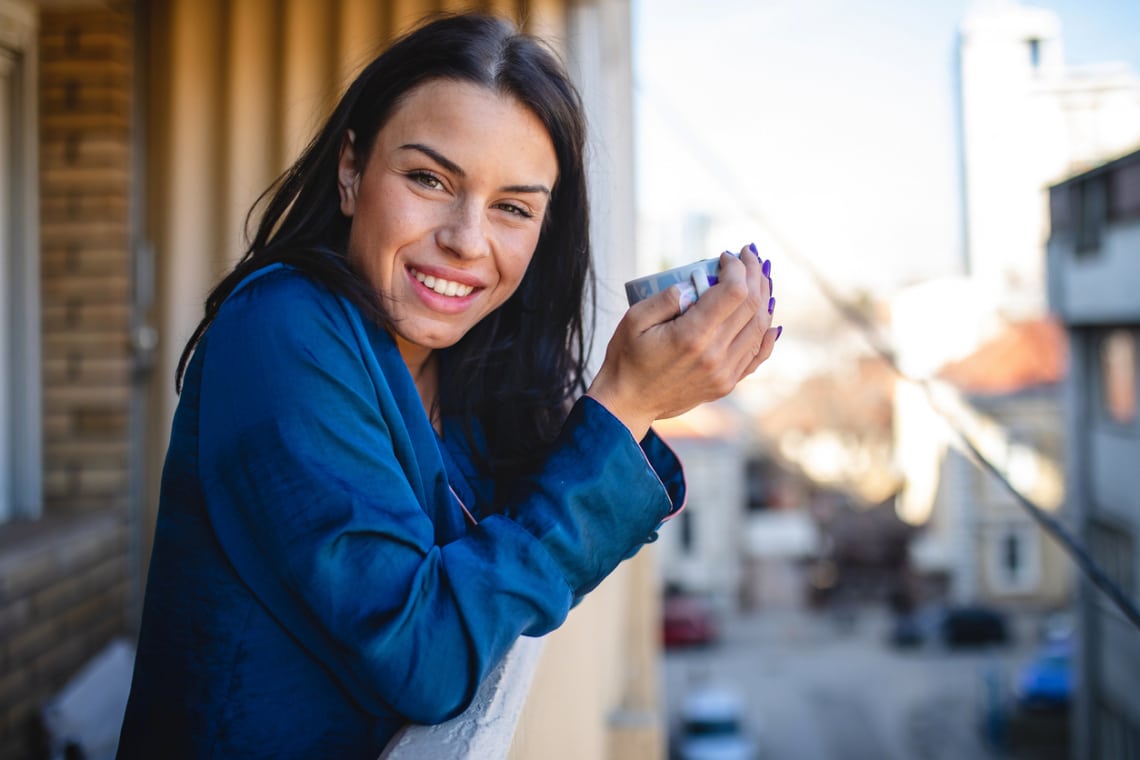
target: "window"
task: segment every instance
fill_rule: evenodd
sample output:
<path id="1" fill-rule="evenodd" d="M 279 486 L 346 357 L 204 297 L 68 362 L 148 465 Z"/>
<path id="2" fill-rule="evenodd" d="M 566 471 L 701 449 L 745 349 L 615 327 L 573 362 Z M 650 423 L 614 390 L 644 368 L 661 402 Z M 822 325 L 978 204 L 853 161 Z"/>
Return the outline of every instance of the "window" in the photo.
<path id="1" fill-rule="evenodd" d="M 1026 41 L 1028 47 L 1030 62 L 1033 69 L 1035 70 L 1040 67 L 1041 59 L 1041 40 L 1036 38 L 1031 38 Z"/>
<path id="2" fill-rule="evenodd" d="M 1135 334 L 1127 329 L 1114 329 L 1106 333 L 1101 339 L 1099 349 L 1099 365 L 1100 405 L 1104 415 L 1110 421 L 1125 425 L 1135 423 L 1137 411 L 1137 355 Z"/>
<path id="3" fill-rule="evenodd" d="M 35 12 L 30 4 L 13 0 L 0 0 L 0 524 L 18 516 L 38 517 L 42 494 L 41 477 L 39 341 L 39 282 L 37 220 L 38 187 L 36 177 L 34 46 Z"/>
<path id="4" fill-rule="evenodd" d="M 1123 220 L 1140 218 L 1140 157 L 1129 158 L 1110 174 L 1109 202 L 1108 215 L 1111 220 Z"/>
<path id="5" fill-rule="evenodd" d="M 693 509 L 686 509 L 679 514 L 680 522 L 680 535 L 681 553 L 686 556 L 691 555 L 694 549 L 694 536 L 693 513 Z"/>
<path id="6" fill-rule="evenodd" d="M 1134 591 L 1134 543 L 1131 533 L 1124 527 L 1099 517 L 1092 517 L 1088 524 L 1088 549 L 1090 554 L 1097 559 L 1107 577 L 1126 594 L 1131 595 Z"/>
<path id="7" fill-rule="evenodd" d="M 1036 587 L 1040 578 L 1039 534 L 1035 525 L 1028 522 L 1018 522 L 992 526 L 987 533 L 987 573 L 990 586 L 996 594 L 1032 592 Z"/>
<path id="8" fill-rule="evenodd" d="M 1090 255 L 1100 250 L 1103 229 L 1107 221 L 1108 207 L 1108 194 L 1104 176 L 1096 175 L 1085 179 L 1075 184 L 1072 191 L 1076 194 L 1075 210 L 1076 214 L 1076 247 L 1078 255 Z"/>

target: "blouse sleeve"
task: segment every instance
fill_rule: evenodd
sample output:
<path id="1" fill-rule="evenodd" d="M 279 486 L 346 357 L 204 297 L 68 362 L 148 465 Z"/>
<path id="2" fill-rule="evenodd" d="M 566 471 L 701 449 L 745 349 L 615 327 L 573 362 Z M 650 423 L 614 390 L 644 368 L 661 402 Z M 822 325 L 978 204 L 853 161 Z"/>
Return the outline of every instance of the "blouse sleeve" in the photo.
<path id="1" fill-rule="evenodd" d="M 440 545 L 425 505 L 433 493 L 408 474 L 416 457 L 401 436 L 402 425 L 343 302 L 300 277 L 270 277 L 229 297 L 199 348 L 202 359 L 199 423 L 199 475 L 208 517 L 224 552 L 245 584 L 274 617 L 370 712 L 392 709 L 417 723 L 438 723 L 465 709 L 483 678 L 520 634 L 539 635 L 560 626 L 575 599 L 597 584 L 652 534 L 682 493 L 664 483 L 632 436 L 614 436 L 616 420 L 590 399 L 578 402 L 545 469 L 517 491 L 507 513 L 486 518 L 459 539 Z"/>

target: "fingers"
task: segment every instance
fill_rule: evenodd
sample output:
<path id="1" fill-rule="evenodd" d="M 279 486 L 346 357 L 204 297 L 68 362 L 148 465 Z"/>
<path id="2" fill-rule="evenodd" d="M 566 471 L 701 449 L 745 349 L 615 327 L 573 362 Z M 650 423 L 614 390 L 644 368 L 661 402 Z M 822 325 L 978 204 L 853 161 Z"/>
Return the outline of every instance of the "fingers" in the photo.
<path id="1" fill-rule="evenodd" d="M 693 322 L 698 329 L 710 329 L 723 325 L 729 335 L 734 336 L 762 309 L 766 310 L 770 297 L 770 284 L 763 271 L 763 267 L 753 245 L 742 247 L 738 258 L 726 252 L 721 255 L 717 285 L 708 291 L 693 308 L 696 313 Z"/>
<path id="2" fill-rule="evenodd" d="M 713 330 L 729 321 L 740 306 L 749 296 L 747 270 L 744 264 L 730 253 L 726 252 L 721 254 L 719 264 L 718 281 L 716 285 L 708 290 L 686 314 L 693 315 L 688 321 L 692 328 L 700 331 Z"/>
<path id="3" fill-rule="evenodd" d="M 741 379 L 750 375 L 764 362 L 770 357 L 774 349 L 775 344 L 782 332 L 782 326 L 768 328 L 761 342 L 757 346 L 755 354 L 749 362 L 744 367 L 740 375 Z"/>
<path id="4" fill-rule="evenodd" d="M 686 326 L 691 335 L 700 337 L 701 341 L 727 350 L 724 366 L 731 368 L 741 366 L 740 357 L 746 352 L 750 361 L 771 322 L 771 308 L 775 306 L 771 296 L 771 285 L 764 268 L 770 269 L 770 264 L 762 264 L 754 245 L 742 247 L 738 258 L 726 253 L 721 256 L 718 284 L 706 293 L 691 310 L 692 315 Z"/>
<path id="5" fill-rule="evenodd" d="M 762 261 L 752 244 L 741 249 L 739 260 L 723 261 L 728 256 L 722 257 L 721 284 L 738 282 L 743 269 L 743 282 L 749 293 L 724 320 L 723 329 L 728 341 L 723 358 L 737 382 L 753 372 L 772 355 L 775 342 L 783 328 L 773 328 L 772 323 L 776 300 L 772 297 L 771 263 Z"/>
<path id="6" fill-rule="evenodd" d="M 633 305 L 626 314 L 635 327 L 635 331 L 639 334 L 654 326 L 668 321 L 681 314 L 681 290 L 676 284 Z"/>
<path id="7" fill-rule="evenodd" d="M 739 373 L 736 378 L 740 379 L 751 373 L 769 356 L 778 333 L 772 326 L 774 303 L 769 295 L 768 304 L 758 312 L 754 313 L 746 325 L 736 334 L 728 348 L 728 356 Z"/>

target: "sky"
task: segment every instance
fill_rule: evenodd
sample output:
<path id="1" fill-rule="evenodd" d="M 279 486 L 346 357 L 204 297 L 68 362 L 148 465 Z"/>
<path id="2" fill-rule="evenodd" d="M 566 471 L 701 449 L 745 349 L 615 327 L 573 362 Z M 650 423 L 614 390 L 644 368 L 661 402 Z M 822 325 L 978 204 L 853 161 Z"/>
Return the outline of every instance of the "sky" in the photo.
<path id="1" fill-rule="evenodd" d="M 960 272 L 964 261 L 957 123 L 955 49 L 958 28 L 973 0 L 633 0 L 640 233 L 638 266 L 650 270 L 693 258 L 683 247 L 683 219 L 700 212 L 718 220 L 712 231 L 717 246 L 735 249 L 754 240 L 772 255 L 776 282 L 783 272 L 787 286 L 775 296 L 817 303 L 805 290 L 805 260 L 844 294 L 880 297 L 901 286 L 927 277 Z M 1055 11 L 1060 19 L 1067 64 L 1125 61 L 1140 73 L 1140 0 L 1044 0 L 1021 3 Z"/>

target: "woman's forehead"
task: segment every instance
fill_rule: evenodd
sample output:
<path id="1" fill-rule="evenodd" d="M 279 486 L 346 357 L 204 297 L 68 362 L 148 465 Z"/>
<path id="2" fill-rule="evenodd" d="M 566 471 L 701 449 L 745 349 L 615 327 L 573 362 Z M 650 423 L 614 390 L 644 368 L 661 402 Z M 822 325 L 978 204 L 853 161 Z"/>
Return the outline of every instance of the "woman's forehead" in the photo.
<path id="1" fill-rule="evenodd" d="M 554 144 L 545 126 L 533 112 L 513 96 L 475 83 L 446 79 L 437 79 L 421 84 L 407 93 L 379 133 L 377 144 L 390 154 L 411 145 L 426 145 L 463 166 L 464 162 L 480 164 L 493 160 L 514 170 L 537 175 L 531 181 L 543 181 L 552 186 L 558 169 Z"/>

